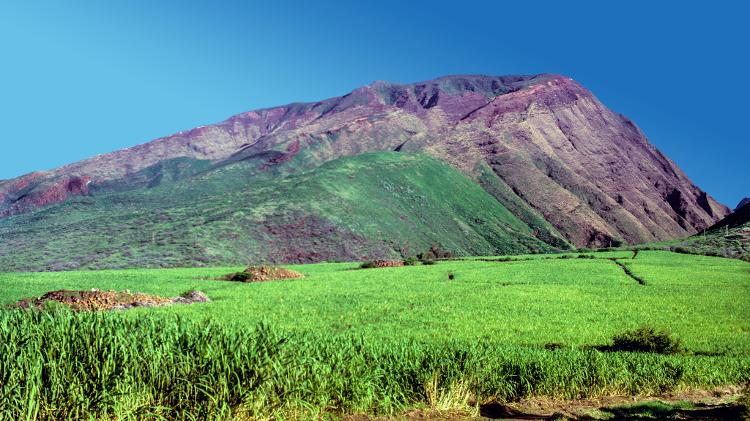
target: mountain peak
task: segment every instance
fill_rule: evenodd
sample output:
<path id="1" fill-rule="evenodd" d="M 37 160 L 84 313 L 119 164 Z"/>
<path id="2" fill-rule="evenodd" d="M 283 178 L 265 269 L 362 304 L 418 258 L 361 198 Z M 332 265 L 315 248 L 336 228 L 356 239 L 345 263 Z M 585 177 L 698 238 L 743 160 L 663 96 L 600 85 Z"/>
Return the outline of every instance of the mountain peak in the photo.
<path id="1" fill-rule="evenodd" d="M 748 197 L 741 200 L 736 207 L 735 210 L 736 211 L 745 206 L 749 204 L 750 204 L 750 197 Z"/>

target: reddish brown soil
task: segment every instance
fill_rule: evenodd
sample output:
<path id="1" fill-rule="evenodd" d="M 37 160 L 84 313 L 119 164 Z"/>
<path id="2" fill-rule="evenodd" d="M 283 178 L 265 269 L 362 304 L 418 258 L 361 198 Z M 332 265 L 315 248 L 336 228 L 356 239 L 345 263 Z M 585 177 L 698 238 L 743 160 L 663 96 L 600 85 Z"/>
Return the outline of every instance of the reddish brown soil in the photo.
<path id="1" fill-rule="evenodd" d="M 278 280 L 303 278 L 302 274 L 298 272 L 280 267 L 270 266 L 250 266 L 242 272 L 227 275 L 221 279 L 226 280 L 240 282 L 261 282 Z"/>
<path id="2" fill-rule="evenodd" d="M 211 301 L 203 293 L 196 291 L 191 291 L 179 297 L 169 298 L 141 293 L 132 293 L 128 290 L 122 291 L 102 291 L 93 289 L 88 291 L 59 290 L 46 293 L 38 298 L 27 298 L 21 300 L 13 306 L 24 309 L 33 308 L 42 308 L 46 303 L 55 302 L 69 306 L 72 310 L 81 311 L 121 310 L 139 307 L 157 307 L 177 303 L 182 304 Z"/>
<path id="3" fill-rule="evenodd" d="M 379 260 L 374 260 L 373 263 L 375 268 L 395 267 L 399 267 L 404 266 L 404 265 L 403 261 L 380 260 Z"/>
<path id="4" fill-rule="evenodd" d="M 478 414 L 459 410 L 441 411 L 430 409 L 414 409 L 395 416 L 376 417 L 365 415 L 351 415 L 342 417 L 346 421 L 387 420 L 473 420 L 496 419 L 531 420 L 557 420 L 642 419 L 637 412 L 631 412 L 630 407 L 657 401 L 669 404 L 687 401 L 696 406 L 692 409 L 676 409 L 668 413 L 662 414 L 663 419 L 686 420 L 708 420 L 741 419 L 746 409 L 737 399 L 742 393 L 742 387 L 730 386 L 708 390 L 693 390 L 650 397 L 631 397 L 617 396 L 592 399 L 561 401 L 536 398 L 508 404 L 488 403 L 479 406 Z"/>

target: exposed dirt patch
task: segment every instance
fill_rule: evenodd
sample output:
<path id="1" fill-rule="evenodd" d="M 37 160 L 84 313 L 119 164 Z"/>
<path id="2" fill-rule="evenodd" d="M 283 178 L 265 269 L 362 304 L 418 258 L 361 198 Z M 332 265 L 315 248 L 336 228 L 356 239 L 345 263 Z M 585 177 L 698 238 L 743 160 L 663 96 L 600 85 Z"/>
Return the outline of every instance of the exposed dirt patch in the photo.
<path id="1" fill-rule="evenodd" d="M 26 309 L 31 308 L 41 309 L 45 304 L 54 302 L 65 305 L 76 311 L 124 310 L 139 307 L 155 307 L 176 304 L 189 304 L 199 302 L 209 302 L 210 300 L 205 294 L 199 291 L 190 291 L 178 297 L 169 298 L 141 293 L 133 293 L 128 290 L 122 291 L 101 291 L 96 288 L 89 291 L 61 290 L 48 292 L 40 297 L 22 299 L 11 307 Z"/>
<path id="2" fill-rule="evenodd" d="M 272 266 L 250 266 L 242 272 L 235 273 L 226 275 L 219 279 L 238 282 L 260 282 L 290 279 L 298 279 L 303 277 L 302 273 L 280 267 Z"/>
<path id="3" fill-rule="evenodd" d="M 364 269 L 375 268 L 398 267 L 404 266 L 404 262 L 399 260 L 400 261 L 386 260 L 376 260 L 372 261 L 364 262 L 360 268 Z"/>
<path id="4" fill-rule="evenodd" d="M 650 397 L 635 397 L 617 396 L 589 399 L 563 401 L 540 399 L 528 399 L 509 404 L 491 404 L 482 406 L 483 415 L 490 418 L 531 419 L 554 419 L 558 418 L 576 420 L 607 419 L 652 419 L 641 415 L 643 408 L 655 403 L 664 405 L 661 411 L 655 419 L 678 419 L 682 420 L 705 419 L 738 419 L 733 417 L 725 418 L 727 414 L 741 414 L 744 408 L 735 402 L 742 392 L 742 388 L 736 385 L 706 390 L 693 390 L 671 393 Z M 681 407 L 677 404 L 687 402 L 693 405 L 688 408 Z"/>
<path id="5" fill-rule="evenodd" d="M 264 220 L 260 221 L 253 229 L 253 235 L 261 240 L 267 250 L 265 254 L 271 263 L 312 263 L 330 260 L 339 261 L 352 261 L 364 259 L 368 256 L 374 258 L 379 258 L 387 256 L 392 253 L 392 247 L 381 241 L 369 239 L 355 233 L 324 218 L 299 212 L 281 213 L 270 215 Z"/>
<path id="6" fill-rule="evenodd" d="M 479 405 L 478 414 L 476 409 L 441 411 L 430 409 L 414 409 L 395 416 L 378 417 L 363 415 L 352 415 L 342 417 L 348 421 L 383 420 L 457 420 L 509 419 L 520 420 L 618 420 L 641 419 L 704 420 L 742 419 L 745 407 L 737 401 L 743 390 L 736 385 L 708 390 L 693 390 L 650 397 L 633 397 L 617 396 L 592 399 L 562 401 L 536 398 L 528 399 L 513 403 L 488 403 Z"/>

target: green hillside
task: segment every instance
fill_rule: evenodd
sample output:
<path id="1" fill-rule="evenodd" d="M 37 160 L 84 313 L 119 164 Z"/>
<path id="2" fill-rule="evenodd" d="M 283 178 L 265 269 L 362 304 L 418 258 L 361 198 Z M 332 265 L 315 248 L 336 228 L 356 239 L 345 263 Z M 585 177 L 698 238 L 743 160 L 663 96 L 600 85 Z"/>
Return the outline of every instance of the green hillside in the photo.
<path id="1" fill-rule="evenodd" d="M 750 262 L 750 205 L 745 205 L 723 219 L 707 230 L 691 237 L 666 243 L 675 251 L 686 253 L 739 258 Z"/>
<path id="2" fill-rule="evenodd" d="M 202 175 L 192 175 L 205 165 L 198 161 L 173 163 L 171 176 L 161 180 L 135 179 L 153 187 L 120 191 L 76 198 L 43 210 L 0 220 L 0 234 L 5 246 L 0 251 L 0 270 L 59 270 L 83 268 L 168 267 L 216 264 L 239 264 L 262 261 L 307 262 L 329 260 L 352 260 L 413 255 L 435 244 L 457 253 L 479 255 L 549 251 L 554 248 L 538 238 L 562 237 L 550 226 L 532 228 L 513 214 L 471 179 L 427 155 L 395 153 L 366 154 L 332 161 L 310 171 L 274 178 L 246 160 Z M 194 177 L 203 177 L 202 183 L 193 183 Z M 566 243 L 558 241 L 555 246 L 566 248 Z"/>

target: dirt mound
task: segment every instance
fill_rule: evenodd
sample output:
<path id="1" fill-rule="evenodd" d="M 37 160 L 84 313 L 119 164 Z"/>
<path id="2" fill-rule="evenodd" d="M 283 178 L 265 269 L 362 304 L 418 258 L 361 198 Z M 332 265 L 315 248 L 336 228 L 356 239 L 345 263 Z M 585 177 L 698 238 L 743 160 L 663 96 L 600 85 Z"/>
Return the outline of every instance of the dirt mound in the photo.
<path id="1" fill-rule="evenodd" d="M 207 302 L 211 300 L 201 291 L 190 291 L 178 297 L 169 298 L 141 293 L 133 293 L 128 290 L 122 291 L 101 291 L 96 288 L 89 291 L 61 290 L 48 292 L 40 297 L 23 299 L 16 303 L 13 307 L 26 309 L 31 308 L 42 308 L 46 303 L 55 302 L 69 306 L 72 310 L 79 311 L 124 310 L 139 307 L 155 307 L 173 304 L 188 304 L 196 302 Z"/>
<path id="2" fill-rule="evenodd" d="M 404 266 L 404 262 L 399 260 L 400 261 L 384 260 L 376 260 L 370 261 L 364 263 L 360 266 L 362 269 L 375 268 L 398 267 Z"/>
<path id="3" fill-rule="evenodd" d="M 270 266 L 250 266 L 242 272 L 227 275 L 221 279 L 238 282 L 259 282 L 289 279 L 296 279 L 304 277 L 301 273 L 280 267 Z"/>
<path id="4" fill-rule="evenodd" d="M 177 304 L 181 304 L 202 303 L 211 301 L 209 297 L 205 293 L 198 291 L 193 290 L 185 293 L 178 297 L 173 298 L 172 302 Z"/>

